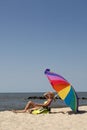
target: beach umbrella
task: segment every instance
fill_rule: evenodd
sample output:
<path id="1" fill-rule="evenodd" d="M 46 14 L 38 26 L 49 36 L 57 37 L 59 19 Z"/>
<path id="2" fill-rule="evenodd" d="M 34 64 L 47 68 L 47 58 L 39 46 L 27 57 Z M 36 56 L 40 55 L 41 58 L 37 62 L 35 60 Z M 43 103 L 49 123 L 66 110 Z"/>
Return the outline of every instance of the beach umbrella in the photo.
<path id="1" fill-rule="evenodd" d="M 79 111 L 78 110 L 78 100 L 77 95 L 73 87 L 72 86 L 66 79 L 59 75 L 55 73 L 51 72 L 50 73 L 50 69 L 47 69 L 46 68 L 45 73 L 48 78 L 48 79 L 50 82 L 55 91 L 57 92 L 59 96 L 66 104 L 68 106 L 75 112 Z"/>

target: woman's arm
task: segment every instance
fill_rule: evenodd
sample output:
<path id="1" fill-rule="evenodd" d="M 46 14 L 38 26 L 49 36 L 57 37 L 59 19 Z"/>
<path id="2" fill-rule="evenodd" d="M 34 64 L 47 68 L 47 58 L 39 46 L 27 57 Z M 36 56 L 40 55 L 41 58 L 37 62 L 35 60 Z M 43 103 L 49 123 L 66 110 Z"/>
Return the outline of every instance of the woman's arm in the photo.
<path id="1" fill-rule="evenodd" d="M 43 107 L 47 107 L 51 104 L 52 100 L 53 99 L 48 99 L 46 103 L 43 104 Z"/>
<path id="2" fill-rule="evenodd" d="M 35 106 L 42 107 L 46 107 L 50 105 L 52 101 L 52 99 L 48 99 L 46 102 L 46 103 L 41 104 L 35 103 Z"/>

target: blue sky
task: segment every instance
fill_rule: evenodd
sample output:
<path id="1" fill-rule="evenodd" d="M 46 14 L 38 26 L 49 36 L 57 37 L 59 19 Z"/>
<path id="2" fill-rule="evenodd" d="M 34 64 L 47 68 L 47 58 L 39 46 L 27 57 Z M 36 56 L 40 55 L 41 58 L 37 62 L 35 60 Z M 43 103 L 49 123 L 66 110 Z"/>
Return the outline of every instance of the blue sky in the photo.
<path id="1" fill-rule="evenodd" d="M 0 3 L 0 92 L 37 92 L 50 91 L 54 91 L 48 81 L 48 80 L 44 74 L 44 70 L 49 67 L 53 71 L 65 77 L 74 87 L 76 91 L 87 91 L 87 9 L 86 4 L 87 6 L 87 1 L 85 0 L 29 0 L 1 0 Z"/>

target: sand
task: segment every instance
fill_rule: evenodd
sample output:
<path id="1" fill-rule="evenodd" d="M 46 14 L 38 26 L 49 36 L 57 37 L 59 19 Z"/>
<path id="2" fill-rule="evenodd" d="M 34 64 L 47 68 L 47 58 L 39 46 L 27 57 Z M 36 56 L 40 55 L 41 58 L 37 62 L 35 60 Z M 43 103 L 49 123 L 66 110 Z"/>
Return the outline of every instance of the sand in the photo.
<path id="1" fill-rule="evenodd" d="M 79 108 L 80 112 L 78 114 L 74 114 L 71 110 L 70 108 L 57 108 L 51 109 L 51 114 L 44 114 L 34 115 L 27 113 L 18 113 L 16 114 L 10 111 L 1 111 L 0 114 L 0 130 L 87 130 L 87 106 L 80 106 Z"/>

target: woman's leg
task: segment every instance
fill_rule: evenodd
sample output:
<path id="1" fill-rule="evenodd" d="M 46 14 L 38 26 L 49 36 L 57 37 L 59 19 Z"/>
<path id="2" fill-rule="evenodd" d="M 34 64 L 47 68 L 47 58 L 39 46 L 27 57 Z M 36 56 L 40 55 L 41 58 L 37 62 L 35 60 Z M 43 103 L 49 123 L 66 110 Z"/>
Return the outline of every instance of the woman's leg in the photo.
<path id="1" fill-rule="evenodd" d="M 18 113 L 23 113 L 27 112 L 30 108 L 34 108 L 35 107 L 35 103 L 31 101 L 29 101 L 23 110 L 13 110 L 13 112 Z"/>

